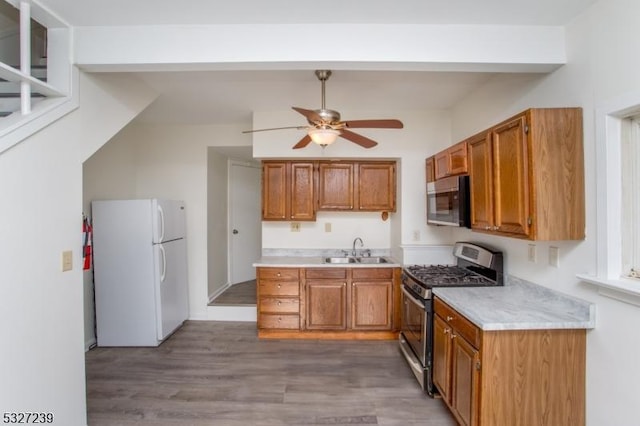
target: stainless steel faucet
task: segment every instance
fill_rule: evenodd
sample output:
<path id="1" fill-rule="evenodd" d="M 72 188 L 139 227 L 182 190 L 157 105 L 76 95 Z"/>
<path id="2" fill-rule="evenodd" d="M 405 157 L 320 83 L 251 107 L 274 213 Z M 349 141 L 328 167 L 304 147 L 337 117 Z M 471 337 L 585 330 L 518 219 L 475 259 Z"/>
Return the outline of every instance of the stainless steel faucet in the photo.
<path id="1" fill-rule="evenodd" d="M 364 245 L 363 241 L 360 237 L 356 237 L 353 242 L 352 252 L 352 256 L 356 256 L 357 253 L 356 248 L 356 244 L 358 240 L 360 242 L 360 246 L 361 248 L 365 246 Z"/>

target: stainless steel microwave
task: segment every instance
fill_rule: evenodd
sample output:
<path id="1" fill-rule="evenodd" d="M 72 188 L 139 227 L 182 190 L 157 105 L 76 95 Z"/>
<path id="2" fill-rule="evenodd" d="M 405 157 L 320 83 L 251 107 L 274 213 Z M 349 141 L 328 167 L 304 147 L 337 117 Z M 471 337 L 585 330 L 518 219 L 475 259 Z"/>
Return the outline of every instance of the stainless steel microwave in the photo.
<path id="1" fill-rule="evenodd" d="M 427 223 L 430 224 L 463 227 L 471 228 L 470 209 L 469 176 L 455 176 L 439 179 L 434 182 L 427 182 Z"/>

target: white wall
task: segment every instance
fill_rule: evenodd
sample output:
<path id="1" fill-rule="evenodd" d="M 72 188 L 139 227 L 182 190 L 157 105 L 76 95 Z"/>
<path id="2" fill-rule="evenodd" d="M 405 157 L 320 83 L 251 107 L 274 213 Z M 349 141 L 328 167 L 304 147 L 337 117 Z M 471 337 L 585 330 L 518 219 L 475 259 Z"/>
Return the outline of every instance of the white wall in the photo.
<path id="1" fill-rule="evenodd" d="M 228 191 L 229 183 L 228 174 L 229 168 L 228 157 L 219 153 L 213 148 L 208 148 L 207 181 L 207 222 L 208 244 L 207 248 L 208 284 L 208 301 L 229 283 L 228 266 Z"/>
<path id="2" fill-rule="evenodd" d="M 82 162 L 151 101 L 152 95 L 143 87 L 133 84 L 125 78 L 112 76 L 103 78 L 80 74 L 80 85 L 83 95 L 80 108 L 0 155 L 0 242 L 0 335 L 2 339 L 2 361 L 0 365 L 0 412 L 21 411 L 55 412 L 55 423 L 74 426 L 86 424 L 84 359 L 83 300 L 83 275 L 81 267 Z M 73 250 L 73 271 L 61 273 L 61 252 L 65 250 Z"/>
<path id="3" fill-rule="evenodd" d="M 467 231 L 456 232 L 455 239 L 471 239 L 492 244 L 506 250 L 508 273 L 594 302 L 597 306 L 597 324 L 595 330 L 588 333 L 587 368 L 587 425 L 638 425 L 637 405 L 640 400 L 638 394 L 640 335 L 637 330 L 640 308 L 600 296 L 594 288 L 576 278 L 575 273 L 596 273 L 596 194 L 594 109 L 611 99 L 640 89 L 640 58 L 637 53 L 640 47 L 640 29 L 637 18 L 640 14 L 640 2 L 627 0 L 607 0 L 598 3 L 567 28 L 568 65 L 546 77 L 538 78 L 500 76 L 456 107 L 453 112 L 454 140 L 458 140 L 529 107 L 578 106 L 584 108 L 584 129 L 586 181 L 587 238 L 582 242 L 537 242 L 538 263 L 527 261 L 528 242 L 514 239 L 485 236 Z M 547 266 L 549 246 L 560 247 L 560 268 Z"/>
<path id="4" fill-rule="evenodd" d="M 362 129 L 360 133 L 379 142 L 375 148 L 366 149 L 341 138 L 334 144 L 324 149 L 312 144 L 303 149 L 295 150 L 290 149 L 302 137 L 301 131 L 278 131 L 253 133 L 254 158 L 315 158 L 320 159 L 343 158 L 397 159 L 399 163 L 397 172 L 398 182 L 397 212 L 391 213 L 388 221 L 382 221 L 380 213 L 356 213 L 318 212 L 317 222 L 301 222 L 301 232 L 291 233 L 289 222 L 263 222 L 263 248 L 349 248 L 355 237 L 362 237 L 367 248 L 393 249 L 402 244 L 438 244 L 449 243 L 451 239 L 450 230 L 426 226 L 426 213 L 425 158 L 451 144 L 449 112 L 440 110 L 420 111 L 392 111 L 341 111 L 342 116 L 351 119 L 380 118 L 397 118 L 403 122 L 405 128 L 398 130 Z M 255 112 L 253 127 L 258 128 L 286 126 L 299 119 L 298 113 L 287 111 L 275 112 Z M 324 225 L 328 222 L 332 224 L 332 233 L 326 233 Z M 414 240 L 415 231 L 420 237 Z"/>
<path id="5" fill-rule="evenodd" d="M 190 319 L 206 319 L 207 304 L 211 290 L 209 280 L 213 280 L 211 288 L 226 284 L 226 269 L 222 275 L 221 263 L 209 279 L 208 268 L 217 264 L 209 265 L 209 251 L 216 253 L 226 246 L 226 239 L 217 247 L 208 247 L 209 233 L 208 223 L 216 217 L 207 218 L 209 172 L 208 147 L 217 146 L 248 146 L 251 140 L 240 132 L 247 125 L 201 126 L 163 126 L 132 123 L 116 136 L 109 144 L 116 144 L 122 147 L 113 150 L 131 150 L 135 172 L 134 182 L 129 182 L 123 186 L 122 196 L 130 196 L 130 186 L 135 186 L 134 198 L 160 198 L 184 200 L 186 204 L 188 273 L 189 285 Z M 109 165 L 115 156 L 99 158 L 92 164 L 100 168 L 110 167 L 110 175 L 116 177 L 119 173 L 119 167 Z M 127 170 L 131 159 L 122 158 Z M 226 222 L 226 209 L 224 209 L 224 217 L 220 219 Z M 102 197 L 100 193 L 94 192 L 93 196 Z"/>

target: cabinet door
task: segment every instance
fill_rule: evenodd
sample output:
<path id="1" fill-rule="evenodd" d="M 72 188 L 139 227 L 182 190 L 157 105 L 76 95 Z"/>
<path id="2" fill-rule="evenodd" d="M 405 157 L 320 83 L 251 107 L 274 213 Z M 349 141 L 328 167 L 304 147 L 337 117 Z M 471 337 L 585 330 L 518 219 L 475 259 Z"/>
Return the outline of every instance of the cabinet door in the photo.
<path id="1" fill-rule="evenodd" d="M 447 150 L 449 158 L 449 171 L 450 175 L 456 175 L 465 174 L 468 172 L 467 157 L 467 145 L 466 140 L 462 142 L 458 143 Z"/>
<path id="2" fill-rule="evenodd" d="M 445 150 L 438 153 L 434 156 L 434 172 L 436 180 L 444 177 L 449 176 L 450 172 L 449 167 L 449 159 L 448 152 Z"/>
<path id="3" fill-rule="evenodd" d="M 351 322 L 351 328 L 355 330 L 392 330 L 393 301 L 392 296 L 393 281 L 359 281 L 352 283 Z"/>
<path id="4" fill-rule="evenodd" d="M 445 322 L 438 315 L 434 315 L 433 325 L 433 363 L 432 367 L 433 381 L 445 401 L 450 402 L 451 392 L 451 364 L 450 360 L 451 346 L 450 329 Z"/>
<path id="5" fill-rule="evenodd" d="M 308 280 L 306 288 L 306 328 L 310 330 L 346 330 L 347 326 L 347 283 L 344 281 L 322 280 Z"/>
<path id="6" fill-rule="evenodd" d="M 315 220 L 314 175 L 314 166 L 312 162 L 298 163 L 300 162 L 292 162 L 290 173 L 290 220 Z"/>
<path id="7" fill-rule="evenodd" d="M 480 135 L 469 141 L 469 158 L 470 194 L 471 216 L 471 225 L 472 229 L 489 230 L 493 228 L 493 199 L 492 156 L 491 141 L 487 134 Z"/>
<path id="8" fill-rule="evenodd" d="M 529 171 L 526 126 L 525 116 L 521 116 L 496 128 L 492 132 L 493 164 L 494 194 L 494 221 L 498 231 L 502 233 L 518 234 L 524 236 L 528 236 L 530 232 L 529 179 Z M 552 192 L 555 188 L 547 188 Z"/>
<path id="9" fill-rule="evenodd" d="M 480 374 L 479 369 L 479 352 L 462 337 L 453 335 L 451 348 L 452 352 L 452 397 L 451 406 L 458 420 L 463 426 L 478 425 L 479 382 Z M 451 332 L 455 333 L 455 329 Z"/>
<path id="10" fill-rule="evenodd" d="M 434 168 L 435 166 L 434 161 L 435 163 L 435 159 L 433 156 L 426 159 L 426 180 L 427 182 L 431 182 L 435 181 L 435 170 Z"/>
<path id="11" fill-rule="evenodd" d="M 354 167 L 353 163 L 319 163 L 318 190 L 318 209 L 333 210 L 353 210 L 354 206 Z"/>
<path id="12" fill-rule="evenodd" d="M 262 216 L 263 220 L 285 220 L 287 216 L 287 209 L 288 205 L 287 196 L 287 162 L 264 162 L 262 166 Z"/>
<path id="13" fill-rule="evenodd" d="M 396 184 L 395 171 L 395 163 L 358 163 L 357 204 L 359 211 L 395 211 Z"/>

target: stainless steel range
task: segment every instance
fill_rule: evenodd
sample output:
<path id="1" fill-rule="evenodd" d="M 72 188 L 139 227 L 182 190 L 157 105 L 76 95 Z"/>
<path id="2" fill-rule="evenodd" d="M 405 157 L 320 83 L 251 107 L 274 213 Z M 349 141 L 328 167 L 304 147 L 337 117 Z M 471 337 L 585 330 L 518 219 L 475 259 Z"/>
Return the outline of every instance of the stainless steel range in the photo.
<path id="1" fill-rule="evenodd" d="M 501 252 L 472 243 L 459 242 L 454 245 L 453 254 L 456 260 L 456 265 L 414 265 L 404 267 L 402 277 L 402 301 L 401 332 L 399 336 L 400 347 L 404 356 L 423 389 L 432 397 L 436 391 L 432 380 L 433 318 L 433 307 L 432 288 L 444 286 L 454 287 L 483 286 L 496 286 L 504 284 L 503 256 Z"/>

